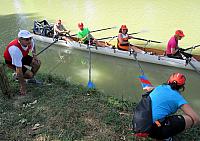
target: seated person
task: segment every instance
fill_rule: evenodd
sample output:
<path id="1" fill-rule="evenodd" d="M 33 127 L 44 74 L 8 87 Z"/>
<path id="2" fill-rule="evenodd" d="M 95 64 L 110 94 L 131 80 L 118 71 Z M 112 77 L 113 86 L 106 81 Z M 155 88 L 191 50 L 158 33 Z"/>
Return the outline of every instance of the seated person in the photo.
<path id="1" fill-rule="evenodd" d="M 169 41 L 168 40 L 168 44 L 166 50 L 166 55 L 171 58 L 181 59 L 185 59 L 182 57 L 191 58 L 192 56 L 192 55 L 188 53 L 185 53 L 183 48 L 182 50 L 178 45 L 178 41 L 180 40 L 185 36 L 182 30 L 177 30 L 175 33 L 175 35 L 171 37 Z"/>
<path id="2" fill-rule="evenodd" d="M 66 29 L 63 25 L 60 19 L 58 20 L 57 21 L 54 25 L 54 37 L 59 38 L 60 38 L 66 41 L 70 41 L 69 38 L 66 37 L 65 34 L 69 34 L 70 30 Z"/>
<path id="3" fill-rule="evenodd" d="M 95 44 L 96 46 L 103 47 L 108 47 L 111 45 L 106 43 L 106 42 L 99 41 L 94 38 L 90 33 L 90 30 L 88 28 L 84 28 L 84 26 L 82 22 L 77 24 L 79 25 L 78 26 L 80 30 L 77 35 L 77 38 L 78 36 L 80 42 L 84 44 L 88 44 L 92 45 Z"/>
<path id="4" fill-rule="evenodd" d="M 126 25 L 122 25 L 120 29 L 119 28 L 118 41 L 117 45 L 119 50 L 127 51 L 131 51 L 131 49 L 136 52 L 142 53 L 146 53 L 144 51 L 138 48 L 133 45 L 130 44 L 128 40 L 134 37 L 131 37 L 133 36 L 128 35 L 128 27 L 127 29 Z"/>

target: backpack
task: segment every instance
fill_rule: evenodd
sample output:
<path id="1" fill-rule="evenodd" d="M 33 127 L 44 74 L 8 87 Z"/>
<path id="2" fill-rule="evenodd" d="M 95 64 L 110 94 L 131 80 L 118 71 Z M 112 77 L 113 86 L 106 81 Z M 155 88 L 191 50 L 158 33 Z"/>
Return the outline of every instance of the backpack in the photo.
<path id="1" fill-rule="evenodd" d="M 149 132 L 151 127 L 153 123 L 152 116 L 152 106 L 151 99 L 149 95 L 152 91 L 149 91 L 142 95 L 142 99 L 140 101 L 137 105 L 134 111 L 133 115 L 133 119 L 132 124 L 133 122 L 133 128 L 136 134 L 137 133 L 147 133 Z"/>

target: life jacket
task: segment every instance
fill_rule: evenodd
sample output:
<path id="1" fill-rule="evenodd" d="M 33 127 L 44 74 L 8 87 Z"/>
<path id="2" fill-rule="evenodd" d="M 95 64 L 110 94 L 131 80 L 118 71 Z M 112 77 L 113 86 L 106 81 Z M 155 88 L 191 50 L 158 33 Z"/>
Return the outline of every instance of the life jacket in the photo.
<path id="1" fill-rule="evenodd" d="M 119 39 L 116 41 L 118 41 L 117 46 L 119 50 L 123 50 L 128 51 L 129 49 L 129 44 L 128 43 L 126 44 L 121 44 L 119 43 Z M 125 35 L 121 33 L 122 37 L 122 39 L 124 42 L 128 42 L 128 38 L 129 40 L 128 35 L 129 34 L 125 34 Z"/>
<path id="2" fill-rule="evenodd" d="M 146 93 L 142 95 L 142 98 L 136 107 L 133 114 L 133 119 L 132 124 L 133 122 L 133 128 L 136 134 L 137 133 L 149 133 L 150 130 L 153 124 L 152 111 L 152 106 L 151 99 L 149 95 L 152 91 L 148 92 L 146 92 Z"/>
<path id="3" fill-rule="evenodd" d="M 5 60 L 12 62 L 12 59 L 8 50 L 11 46 L 15 46 L 19 48 L 22 53 L 23 57 L 27 56 L 28 55 L 30 50 L 32 49 L 32 45 L 29 45 L 27 49 L 28 50 L 24 50 L 18 40 L 19 39 L 15 39 L 9 43 L 4 52 L 4 56 Z"/>

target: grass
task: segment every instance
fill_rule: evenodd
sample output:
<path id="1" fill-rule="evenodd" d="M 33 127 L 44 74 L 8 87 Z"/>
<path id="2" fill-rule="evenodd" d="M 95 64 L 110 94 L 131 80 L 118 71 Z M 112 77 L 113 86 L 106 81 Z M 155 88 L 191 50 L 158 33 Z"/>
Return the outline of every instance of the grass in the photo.
<path id="1" fill-rule="evenodd" d="M 88 89 L 81 85 L 71 84 L 63 79 L 56 76 L 40 74 L 37 76 L 45 82 L 42 86 L 28 85 L 28 94 L 25 96 L 18 96 L 18 83 L 14 81 L 10 80 L 11 84 L 12 92 L 15 96 L 9 99 L 1 93 L 0 104 L 0 140 L 5 141 L 7 140 L 12 141 L 48 141 L 52 140 L 57 141 L 109 141 L 127 140 L 132 141 L 137 140 L 133 137 L 128 135 L 131 133 L 130 128 L 131 128 L 132 112 L 136 104 L 121 99 L 117 99 L 113 97 L 104 95 L 97 90 L 88 91 Z M 178 136 L 177 139 L 186 140 L 200 140 L 199 133 L 199 127 L 187 131 Z M 9 78 L 12 75 L 8 72 Z"/>

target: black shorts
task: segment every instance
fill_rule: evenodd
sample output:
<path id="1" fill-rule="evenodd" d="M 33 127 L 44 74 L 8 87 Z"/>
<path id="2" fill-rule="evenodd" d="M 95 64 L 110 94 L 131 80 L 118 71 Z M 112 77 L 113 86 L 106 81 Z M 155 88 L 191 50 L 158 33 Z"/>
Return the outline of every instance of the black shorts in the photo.
<path id="1" fill-rule="evenodd" d="M 161 124 L 161 126 L 159 127 L 155 124 L 154 123 L 150 131 L 149 135 L 151 138 L 160 139 L 165 139 L 169 137 L 171 137 L 178 134 L 179 133 L 183 131 L 184 131 L 185 127 L 185 120 L 183 116 L 181 115 L 174 115 L 167 117 L 163 120 L 165 121 L 160 122 Z"/>
<path id="2" fill-rule="evenodd" d="M 27 70 L 27 69 L 24 65 L 30 66 L 32 62 L 33 57 L 32 57 L 28 55 L 28 56 L 22 58 L 22 71 L 24 75 L 25 73 Z M 13 63 L 7 60 L 5 60 L 5 63 L 9 66 L 15 69 L 16 69 L 16 66 L 12 64 Z"/>
<path id="3" fill-rule="evenodd" d="M 167 54 L 168 57 L 170 58 L 183 59 L 183 56 L 185 56 L 186 58 L 191 58 L 193 56 L 190 54 L 185 52 L 179 52 L 178 50 L 175 54 Z M 182 55 L 184 55 L 182 56 Z"/>
<path id="4" fill-rule="evenodd" d="M 96 45 L 96 43 L 94 43 L 94 39 L 92 38 L 90 39 L 85 41 L 84 44 L 92 45 Z"/>

